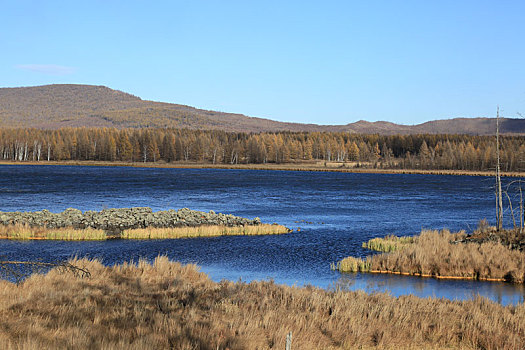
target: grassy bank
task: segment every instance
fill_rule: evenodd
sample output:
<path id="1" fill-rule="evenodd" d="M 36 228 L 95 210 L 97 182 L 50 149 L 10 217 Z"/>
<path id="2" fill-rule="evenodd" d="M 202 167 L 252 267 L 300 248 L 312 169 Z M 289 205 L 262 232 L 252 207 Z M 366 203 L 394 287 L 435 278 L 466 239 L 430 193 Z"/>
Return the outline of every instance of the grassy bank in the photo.
<path id="1" fill-rule="evenodd" d="M 517 349 L 525 347 L 525 305 L 503 306 L 481 298 L 464 302 L 406 296 L 397 298 L 384 294 L 367 294 L 363 292 L 329 291 L 309 287 L 303 288 L 280 286 L 270 282 L 235 283 L 226 281 L 215 283 L 191 265 L 182 266 L 163 257 L 150 264 L 143 262 L 106 267 L 96 261 L 79 260 L 72 263 L 90 270 L 91 278 L 82 278 L 55 270 L 43 275 L 34 275 L 20 285 L 0 281 L 0 346 L 5 349 L 75 348 L 110 349 L 284 349 L 286 333 L 293 332 L 293 349 L 437 349 L 441 348 L 482 349 Z"/>
<path id="2" fill-rule="evenodd" d="M 387 169 L 367 167 L 357 167 L 351 162 L 342 163 L 330 162 L 326 164 L 323 162 L 305 162 L 274 164 L 275 163 L 257 164 L 219 164 L 188 162 L 173 162 L 169 163 L 161 162 L 136 162 L 84 161 L 43 161 L 37 162 L 27 161 L 23 162 L 5 161 L 0 161 L 0 164 L 7 165 L 59 165 L 82 166 L 113 166 L 136 167 L 159 168 L 218 169 L 271 170 L 296 171 L 331 172 L 358 173 L 397 174 L 417 174 L 440 175 L 457 175 L 480 176 L 494 176 L 494 171 L 488 171 L 450 170 L 445 169 L 435 170 L 403 169 Z M 525 172 L 501 172 L 502 176 L 513 177 L 525 177 Z"/>
<path id="3" fill-rule="evenodd" d="M 504 281 L 519 283 L 524 283 L 525 277 L 525 253 L 516 249 L 511 249 L 497 241 L 490 241 L 479 243 L 465 240 L 466 235 L 462 233 L 453 234 L 446 230 L 441 232 L 435 231 L 424 231 L 418 236 L 414 237 L 412 243 L 400 244 L 401 239 L 390 237 L 377 241 L 374 246 L 380 250 L 389 252 L 370 256 L 365 259 L 347 257 L 331 267 L 342 272 L 360 272 L 389 273 L 440 278 L 453 278 Z"/>
<path id="4" fill-rule="evenodd" d="M 44 227 L 33 227 L 23 224 L 18 224 L 14 225 L 0 225 L 0 239 L 33 240 L 102 240 L 118 238 L 127 239 L 169 239 L 203 237 L 211 237 L 231 235 L 260 235 L 283 234 L 291 231 L 282 225 L 271 224 L 267 224 L 240 226 L 235 226 L 205 225 L 193 227 L 155 228 L 151 227 L 139 229 L 124 230 L 120 235 L 108 234 L 103 230 L 90 228 L 81 229 L 67 228 L 60 228 L 52 229 Z"/>

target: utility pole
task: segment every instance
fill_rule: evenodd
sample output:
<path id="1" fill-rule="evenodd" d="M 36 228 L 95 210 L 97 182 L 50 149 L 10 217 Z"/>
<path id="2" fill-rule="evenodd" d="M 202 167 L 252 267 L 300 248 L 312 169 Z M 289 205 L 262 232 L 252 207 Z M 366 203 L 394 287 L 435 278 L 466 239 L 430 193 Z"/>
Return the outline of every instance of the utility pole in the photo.
<path id="1" fill-rule="evenodd" d="M 499 138 L 499 106 L 497 107 L 496 130 L 496 150 L 497 156 L 496 179 L 497 201 L 497 230 L 498 232 L 502 230 L 503 209 L 502 200 L 501 176 L 500 171 L 500 161 Z"/>

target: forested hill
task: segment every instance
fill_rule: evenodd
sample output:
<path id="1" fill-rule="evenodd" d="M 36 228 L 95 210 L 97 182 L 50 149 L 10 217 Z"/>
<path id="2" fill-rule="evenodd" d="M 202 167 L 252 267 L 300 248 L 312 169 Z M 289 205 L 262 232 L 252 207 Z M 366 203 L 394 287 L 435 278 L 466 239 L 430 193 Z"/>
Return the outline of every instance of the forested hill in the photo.
<path id="1" fill-rule="evenodd" d="M 150 127 L 161 128 L 169 127 L 178 128 L 220 130 L 240 132 L 287 131 L 310 131 L 343 132 L 390 135 L 397 134 L 420 134 L 424 133 L 443 134 L 447 133 L 462 134 L 493 134 L 495 129 L 495 119 L 481 118 L 461 118 L 433 121 L 413 126 L 401 125 L 388 122 L 372 122 L 360 121 L 344 125 L 322 125 L 279 122 L 267 119 L 250 117 L 244 115 L 203 110 L 188 106 L 142 100 L 138 97 L 102 86 L 62 84 L 31 87 L 9 88 L 0 88 L 0 127 L 10 127 L 52 129 L 64 127 L 101 127 L 134 128 Z M 525 120 L 502 118 L 501 129 L 503 133 L 525 133 Z"/>
<path id="2" fill-rule="evenodd" d="M 294 124 L 282 123 L 264 119 L 247 117 L 243 115 L 203 110 L 183 105 L 146 101 L 129 94 L 102 86 L 80 85 L 48 85 L 44 86 L 13 88 L 0 88 L 0 127 L 32 127 L 46 129 L 57 129 L 63 127 L 101 127 L 132 128 L 153 127 L 160 128 L 167 127 L 197 129 L 218 129 L 230 131 L 265 131 L 294 130 Z M 304 124 L 304 130 L 315 130 L 315 125 L 310 128 Z"/>

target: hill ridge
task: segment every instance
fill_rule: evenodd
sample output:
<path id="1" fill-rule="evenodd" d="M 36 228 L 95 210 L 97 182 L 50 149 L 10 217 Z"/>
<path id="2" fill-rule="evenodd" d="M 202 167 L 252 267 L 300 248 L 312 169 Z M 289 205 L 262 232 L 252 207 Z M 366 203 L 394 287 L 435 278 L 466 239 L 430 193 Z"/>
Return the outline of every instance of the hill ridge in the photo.
<path id="1" fill-rule="evenodd" d="M 144 100 L 137 96 L 101 85 L 67 84 L 52 84 L 36 86 L 0 88 L 0 127 L 32 127 L 44 129 L 56 129 L 62 127 L 114 127 L 119 128 L 166 127 L 200 129 L 217 129 L 238 132 L 319 131 L 376 134 L 404 134 L 427 133 L 437 134 L 454 133 L 487 135 L 494 133 L 495 125 L 494 118 L 459 118 L 436 120 L 414 125 L 405 125 L 384 121 L 371 122 L 362 120 L 344 125 L 325 125 L 282 122 L 235 113 L 220 112 L 201 109 L 186 105 Z M 505 133 L 525 133 L 525 120 L 501 118 L 501 130 Z"/>

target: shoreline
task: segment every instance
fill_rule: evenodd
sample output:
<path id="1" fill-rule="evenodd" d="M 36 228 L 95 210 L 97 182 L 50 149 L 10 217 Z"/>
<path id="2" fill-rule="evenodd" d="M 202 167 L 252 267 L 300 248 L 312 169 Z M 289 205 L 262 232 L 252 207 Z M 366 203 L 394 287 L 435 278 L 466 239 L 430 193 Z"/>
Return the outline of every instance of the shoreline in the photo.
<path id="1" fill-rule="evenodd" d="M 175 162 L 171 163 L 159 162 L 154 163 L 152 162 L 144 163 L 140 162 L 78 161 L 26 161 L 22 162 L 14 161 L 0 161 L 0 165 L 31 165 L 64 166 L 82 166 L 123 167 L 172 169 L 213 169 L 236 170 L 258 170 L 291 171 L 328 172 L 349 173 L 376 174 L 408 174 L 431 175 L 479 176 L 485 176 L 490 177 L 495 176 L 494 172 L 490 171 L 458 170 L 445 169 L 437 170 L 405 169 L 361 168 L 348 166 L 348 163 L 341 163 L 329 162 L 328 167 L 322 164 L 309 162 L 300 163 L 266 164 L 217 164 L 186 162 Z M 525 177 L 525 172 L 502 172 L 501 177 Z"/>
<path id="2" fill-rule="evenodd" d="M 440 280 L 440 279 L 445 280 L 470 280 L 488 282 L 508 282 L 503 278 L 490 278 L 470 276 L 445 276 L 428 274 L 418 273 L 413 273 L 397 271 L 381 270 L 371 270 L 366 273 L 377 274 L 389 274 L 405 276 L 411 276 L 425 278 L 432 278 Z"/>

